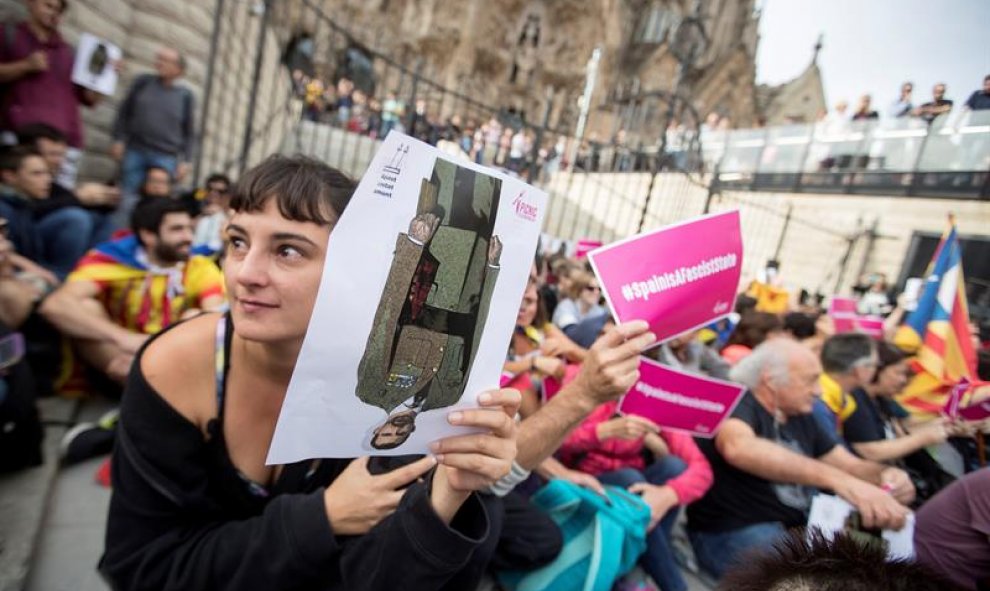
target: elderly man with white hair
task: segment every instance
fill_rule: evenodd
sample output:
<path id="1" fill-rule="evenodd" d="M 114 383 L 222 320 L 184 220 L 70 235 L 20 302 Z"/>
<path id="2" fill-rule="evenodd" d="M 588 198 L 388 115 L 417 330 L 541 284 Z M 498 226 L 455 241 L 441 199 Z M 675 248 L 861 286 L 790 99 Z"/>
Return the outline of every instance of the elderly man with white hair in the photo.
<path id="1" fill-rule="evenodd" d="M 815 354 L 795 341 L 776 338 L 761 345 L 732 369 L 731 379 L 749 388 L 729 419 L 725 421 L 714 439 L 698 441 L 714 472 L 714 485 L 705 496 L 687 509 L 689 534 L 700 565 L 719 578 L 746 550 L 770 547 L 789 528 L 806 525 L 811 496 L 818 490 L 834 492 L 852 504 L 860 513 L 864 527 L 901 529 L 909 512 L 905 505 L 913 500 L 915 490 L 905 471 L 857 458 L 836 442 L 835 436 L 821 427 L 811 414 L 815 397 L 820 394 L 819 377 L 823 369 Z"/>

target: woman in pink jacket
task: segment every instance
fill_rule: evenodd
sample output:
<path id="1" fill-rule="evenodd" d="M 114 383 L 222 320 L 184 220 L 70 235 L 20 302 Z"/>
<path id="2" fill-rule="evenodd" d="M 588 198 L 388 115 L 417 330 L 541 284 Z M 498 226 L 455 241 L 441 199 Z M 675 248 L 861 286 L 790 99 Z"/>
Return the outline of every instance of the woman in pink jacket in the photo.
<path id="1" fill-rule="evenodd" d="M 620 486 L 640 495 L 651 508 L 651 519 L 647 534 L 647 550 L 640 560 L 642 566 L 663 591 L 685 591 L 687 586 L 675 561 L 671 541 L 671 532 L 681 505 L 686 505 L 703 496 L 711 485 L 713 477 L 709 463 L 689 435 L 660 429 L 657 425 L 641 417 L 616 415 L 618 402 L 610 402 L 598 407 L 565 441 L 559 453 L 565 465 L 597 477 L 602 483 Z"/>

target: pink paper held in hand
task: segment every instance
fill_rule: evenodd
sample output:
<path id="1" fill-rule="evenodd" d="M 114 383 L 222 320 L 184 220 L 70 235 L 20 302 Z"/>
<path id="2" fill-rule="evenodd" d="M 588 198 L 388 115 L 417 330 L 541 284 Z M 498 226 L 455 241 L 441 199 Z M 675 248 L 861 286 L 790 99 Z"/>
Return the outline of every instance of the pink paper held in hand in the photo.
<path id="1" fill-rule="evenodd" d="M 709 438 L 713 437 L 724 419 L 730 416 L 746 389 L 741 385 L 711 378 L 690 374 L 672 369 L 647 358 L 640 357 L 640 379 L 623 398 L 618 409 L 621 413 L 635 415 L 647 418 L 663 428 L 687 432 L 693 435 Z"/>
<path id="2" fill-rule="evenodd" d="M 619 323 L 640 319 L 648 321 L 652 332 L 656 334 L 658 344 L 680 334 L 703 326 L 732 312 L 740 278 L 743 251 L 740 221 L 738 210 L 700 217 L 617 242 L 591 252 L 589 258 L 614 316 Z"/>

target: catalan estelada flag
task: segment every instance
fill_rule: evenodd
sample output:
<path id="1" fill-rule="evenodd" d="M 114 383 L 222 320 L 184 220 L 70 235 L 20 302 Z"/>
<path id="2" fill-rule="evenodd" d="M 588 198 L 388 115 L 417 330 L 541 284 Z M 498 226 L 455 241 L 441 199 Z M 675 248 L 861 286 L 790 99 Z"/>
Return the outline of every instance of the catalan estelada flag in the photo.
<path id="1" fill-rule="evenodd" d="M 112 320 L 130 330 L 152 335 L 179 320 L 184 312 L 192 308 L 201 308 L 203 299 L 224 294 L 222 275 L 214 262 L 205 257 L 194 255 L 187 260 L 169 268 L 158 268 L 149 263 L 146 255 L 134 235 L 99 244 L 82 258 L 66 282 L 90 281 L 99 287 L 98 298 Z"/>
<path id="2" fill-rule="evenodd" d="M 937 416 L 944 407 L 950 390 L 963 379 L 976 381 L 976 354 L 971 339 L 960 246 L 954 222 L 950 217 L 950 228 L 942 238 L 927 272 L 927 279 L 920 295 L 917 307 L 908 317 L 895 336 L 895 344 L 914 355 L 913 364 L 916 374 L 905 390 L 898 398 L 898 402 L 913 414 L 930 417 Z"/>

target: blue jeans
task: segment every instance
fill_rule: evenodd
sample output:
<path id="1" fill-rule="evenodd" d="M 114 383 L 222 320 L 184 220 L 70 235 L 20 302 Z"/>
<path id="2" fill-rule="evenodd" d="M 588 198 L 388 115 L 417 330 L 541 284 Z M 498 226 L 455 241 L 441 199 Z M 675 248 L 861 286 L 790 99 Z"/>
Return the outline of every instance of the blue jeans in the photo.
<path id="1" fill-rule="evenodd" d="M 41 237 L 44 251 L 43 263 L 62 280 L 72 271 L 78 261 L 92 245 L 91 242 L 96 224 L 92 213 L 80 207 L 65 207 L 51 212 L 36 222 L 36 227 Z"/>
<path id="2" fill-rule="evenodd" d="M 671 540 L 671 533 L 679 512 L 679 507 L 674 507 L 662 518 L 654 529 L 647 533 L 647 549 L 640 562 L 644 569 L 663 591 L 686 591 L 688 587 L 675 560 Z M 604 483 L 626 488 L 635 483 L 646 482 L 656 485 L 661 485 L 684 472 L 688 466 L 678 457 L 669 455 L 659 459 L 642 471 L 631 468 L 625 468 L 599 475 L 599 480 Z"/>
<path id="3" fill-rule="evenodd" d="M 744 555 L 749 551 L 767 550 L 785 535 L 786 529 L 781 522 L 763 522 L 737 529 L 721 532 L 706 532 L 692 531 L 688 532 L 699 566 L 719 579 Z"/>
<path id="4" fill-rule="evenodd" d="M 122 193 L 121 202 L 114 216 L 114 224 L 116 228 L 129 228 L 130 215 L 139 199 L 140 191 L 145 178 L 147 169 L 152 166 L 162 168 L 168 171 L 174 179 L 178 164 L 177 156 L 149 150 L 128 147 L 125 151 L 121 165 L 122 171 L 121 187 Z"/>

